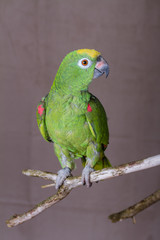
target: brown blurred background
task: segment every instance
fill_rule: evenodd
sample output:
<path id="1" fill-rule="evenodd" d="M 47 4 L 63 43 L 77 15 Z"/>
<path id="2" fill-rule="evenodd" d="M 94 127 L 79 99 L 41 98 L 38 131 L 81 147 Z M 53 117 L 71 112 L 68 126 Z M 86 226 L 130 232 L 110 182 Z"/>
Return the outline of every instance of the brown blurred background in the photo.
<path id="1" fill-rule="evenodd" d="M 56 172 L 60 167 L 59 163 L 54 154 L 52 145 L 43 140 L 37 127 L 35 111 L 38 101 L 49 91 L 59 65 L 65 55 L 70 51 L 81 48 L 93 48 L 101 52 L 103 57 L 107 60 L 110 66 L 110 74 L 108 78 L 103 77 L 93 81 L 89 90 L 98 97 L 104 105 L 109 119 L 110 143 L 106 153 L 114 166 L 131 161 L 138 160 L 160 153 L 160 17 L 160 0 L 98 0 L 85 0 L 78 1 L 66 0 L 0 0 L 0 101 L 1 105 L 0 130 L 1 141 L 0 146 L 0 188 L 0 240 L 7 240 L 14 239 L 18 240 L 67 239 L 75 239 L 102 240 L 106 239 L 131 240 L 135 239 L 148 240 L 160 240 L 160 206 L 159 202 L 137 216 L 137 222 L 135 226 L 130 219 L 113 225 L 108 219 L 108 215 L 112 213 L 123 209 L 133 204 L 158 189 L 160 185 L 159 167 L 94 184 L 90 190 L 83 187 L 77 188 L 64 200 L 44 212 L 32 220 L 9 230 L 5 224 L 5 220 L 15 213 L 22 213 L 28 210 L 37 203 L 51 195 L 55 192 L 54 188 L 41 190 L 40 186 L 46 183 L 44 180 L 29 178 L 21 174 L 22 169 L 31 168 Z M 82 168 L 79 160 L 77 160 L 77 170 L 73 173 L 78 176 L 81 172 Z"/>

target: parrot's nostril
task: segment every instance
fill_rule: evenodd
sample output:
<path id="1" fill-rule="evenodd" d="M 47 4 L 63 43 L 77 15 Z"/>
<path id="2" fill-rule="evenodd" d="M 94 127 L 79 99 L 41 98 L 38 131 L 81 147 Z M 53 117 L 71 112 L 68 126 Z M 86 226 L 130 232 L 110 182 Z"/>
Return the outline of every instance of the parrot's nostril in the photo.
<path id="1" fill-rule="evenodd" d="M 97 57 L 97 62 L 101 61 L 102 60 L 102 56 L 101 55 Z"/>

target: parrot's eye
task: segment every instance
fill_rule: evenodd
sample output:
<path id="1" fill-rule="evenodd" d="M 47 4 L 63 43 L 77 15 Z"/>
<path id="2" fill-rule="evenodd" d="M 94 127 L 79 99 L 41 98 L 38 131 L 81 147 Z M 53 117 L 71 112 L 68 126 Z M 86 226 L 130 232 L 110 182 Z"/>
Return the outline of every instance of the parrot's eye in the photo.
<path id="1" fill-rule="evenodd" d="M 84 59 L 79 60 L 78 65 L 80 67 L 84 69 L 85 69 L 91 66 L 92 65 L 92 61 L 86 58 L 82 58 Z"/>
<path id="2" fill-rule="evenodd" d="M 82 60 L 81 62 L 83 66 L 87 66 L 88 64 L 88 60 L 86 59 Z"/>

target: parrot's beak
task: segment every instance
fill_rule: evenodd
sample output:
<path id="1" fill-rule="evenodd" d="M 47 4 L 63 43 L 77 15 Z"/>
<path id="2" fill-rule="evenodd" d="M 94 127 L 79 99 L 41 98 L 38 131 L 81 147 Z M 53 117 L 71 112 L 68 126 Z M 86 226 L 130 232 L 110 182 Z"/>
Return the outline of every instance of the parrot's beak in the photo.
<path id="1" fill-rule="evenodd" d="M 95 66 L 93 79 L 97 78 L 101 76 L 105 73 L 107 78 L 108 75 L 109 73 L 109 66 L 105 60 L 102 56 L 98 56 L 96 65 Z"/>

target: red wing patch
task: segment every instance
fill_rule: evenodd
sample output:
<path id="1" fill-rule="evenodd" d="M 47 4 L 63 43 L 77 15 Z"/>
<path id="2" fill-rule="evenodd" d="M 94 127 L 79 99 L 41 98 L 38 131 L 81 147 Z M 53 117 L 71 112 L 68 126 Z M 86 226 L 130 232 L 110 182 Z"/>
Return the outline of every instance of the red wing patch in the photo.
<path id="1" fill-rule="evenodd" d="M 87 111 L 90 112 L 92 111 L 92 109 L 89 103 L 88 104 Z"/>
<path id="2" fill-rule="evenodd" d="M 42 104 L 38 106 L 38 113 L 41 117 L 42 116 L 44 109 Z"/>

